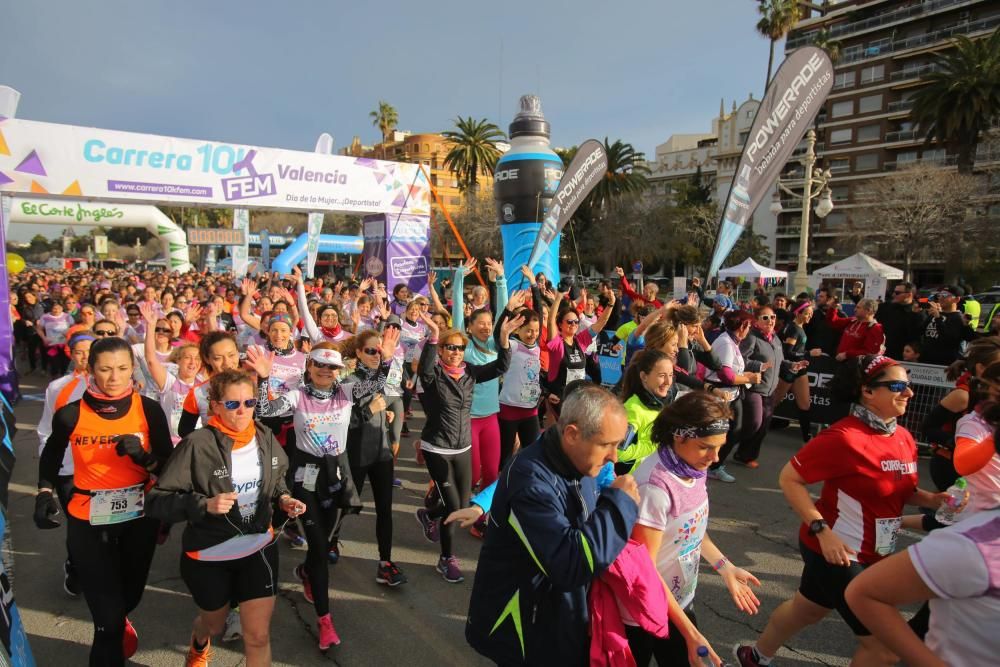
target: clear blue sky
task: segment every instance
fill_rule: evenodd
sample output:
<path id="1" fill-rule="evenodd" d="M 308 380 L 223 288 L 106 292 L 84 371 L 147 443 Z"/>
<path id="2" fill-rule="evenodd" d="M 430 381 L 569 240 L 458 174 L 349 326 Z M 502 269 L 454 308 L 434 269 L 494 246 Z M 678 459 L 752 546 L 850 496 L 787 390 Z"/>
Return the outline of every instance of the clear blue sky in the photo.
<path id="1" fill-rule="evenodd" d="M 769 44 L 755 33 L 756 3 L 752 0 L 630 0 L 622 3 L 603 0 L 511 0 L 501 3 L 461 0 L 359 2 L 315 0 L 276 3 L 223 1 L 52 0 L 5 3 L 0 54 L 0 82 L 22 92 L 19 118 L 312 151 L 318 133 L 331 132 L 339 149 L 357 135 L 367 144 L 379 138 L 367 115 L 382 98 L 398 108 L 400 130 L 442 131 L 456 115 L 488 118 L 506 130 L 522 93 L 539 93 L 557 146 L 573 145 L 591 137 L 621 138 L 649 154 L 673 133 L 706 132 L 722 98 L 742 101 L 750 91 L 761 97 Z"/>

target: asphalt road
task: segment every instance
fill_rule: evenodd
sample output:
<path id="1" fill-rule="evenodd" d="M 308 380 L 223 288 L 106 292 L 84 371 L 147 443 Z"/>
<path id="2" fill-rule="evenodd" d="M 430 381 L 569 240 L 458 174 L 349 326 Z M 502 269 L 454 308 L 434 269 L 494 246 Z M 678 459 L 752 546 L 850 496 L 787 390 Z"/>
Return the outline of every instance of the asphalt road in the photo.
<path id="1" fill-rule="evenodd" d="M 455 543 L 467 579 L 463 584 L 448 584 L 435 572 L 436 546 L 425 541 L 413 516 L 426 488 L 427 474 L 413 459 L 412 439 L 405 439 L 397 475 L 405 484 L 395 492 L 394 559 L 410 580 L 393 591 L 375 583 L 376 553 L 371 495 L 366 491 L 367 510 L 344 526 L 341 561 L 331 568 L 331 609 L 342 644 L 323 656 L 316 647 L 315 615 L 291 572 L 306 553 L 280 542 L 280 591 L 272 624 L 274 665 L 392 665 L 423 666 L 488 664 L 468 647 L 464 639 L 464 623 L 480 542 L 463 532 Z M 703 565 L 695 607 L 701 630 L 725 659 L 735 641 L 757 636 L 763 629 L 769 613 L 796 589 L 801 568 L 796 537 L 797 523 L 777 487 L 777 473 L 798 446 L 792 429 L 769 435 L 758 470 L 729 466 L 738 479 L 737 484 L 710 483 L 710 535 L 731 561 L 752 571 L 761 581 L 762 612 L 752 618 L 735 609 L 718 576 Z M 68 597 L 62 590 L 62 563 L 65 557 L 64 530 L 39 531 L 31 521 L 38 460 L 35 428 L 41 412 L 41 379 L 34 375 L 21 384 L 26 397 L 16 408 L 19 430 L 15 444 L 18 457 L 10 492 L 9 518 L 14 548 L 14 591 L 38 666 L 86 664 L 92 627 L 85 601 Z M 143 600 L 131 618 L 140 636 L 140 647 L 131 664 L 155 667 L 182 665 L 195 608 L 179 575 L 179 527 L 156 555 Z M 778 655 L 777 665 L 847 665 L 855 643 L 850 632 L 836 614 L 798 636 Z M 217 641 L 214 666 L 243 665 L 240 642 L 224 645 Z M 922 462 L 922 479 L 930 479 Z"/>

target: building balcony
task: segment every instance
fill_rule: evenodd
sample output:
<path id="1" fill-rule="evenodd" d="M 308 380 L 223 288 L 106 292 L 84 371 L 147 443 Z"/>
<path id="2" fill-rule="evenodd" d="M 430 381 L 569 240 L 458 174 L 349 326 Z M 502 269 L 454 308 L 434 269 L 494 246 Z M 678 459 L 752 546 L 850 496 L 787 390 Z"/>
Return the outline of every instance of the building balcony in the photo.
<path id="1" fill-rule="evenodd" d="M 889 78 L 892 83 L 900 83 L 910 81 L 917 80 L 925 74 L 933 72 L 940 68 L 933 64 L 929 64 L 924 66 L 907 68 L 891 73 Z"/>
<path id="2" fill-rule="evenodd" d="M 914 106 L 914 100 L 912 99 L 899 100 L 890 102 L 887 107 L 888 112 L 893 113 L 908 111 Z"/>
<path id="3" fill-rule="evenodd" d="M 895 131 L 886 133 L 884 141 L 888 143 L 919 140 L 917 132 L 913 130 L 908 130 L 906 131 Z"/>
<path id="4" fill-rule="evenodd" d="M 915 5 L 894 10 L 866 19 L 832 26 L 828 29 L 830 39 L 839 39 L 851 34 L 873 29 L 893 23 L 910 19 L 958 5 L 969 4 L 969 0 L 930 0 Z M 813 31 L 789 39 L 785 50 L 801 47 L 812 43 L 818 31 Z"/>
<path id="5" fill-rule="evenodd" d="M 992 30 L 1000 24 L 1000 14 L 975 21 L 967 21 L 921 35 L 894 41 L 881 46 L 864 48 L 853 51 L 845 50 L 837 66 L 840 67 L 865 60 L 910 50 L 926 46 L 934 45 L 959 35 L 971 35 Z"/>
<path id="6" fill-rule="evenodd" d="M 935 166 L 954 166 L 957 162 L 957 155 L 947 155 L 940 158 L 931 158 L 914 160 L 910 160 L 902 162 L 886 162 L 883 166 L 883 171 L 894 171 L 905 168 L 910 165 L 919 164 L 917 163 Z"/>

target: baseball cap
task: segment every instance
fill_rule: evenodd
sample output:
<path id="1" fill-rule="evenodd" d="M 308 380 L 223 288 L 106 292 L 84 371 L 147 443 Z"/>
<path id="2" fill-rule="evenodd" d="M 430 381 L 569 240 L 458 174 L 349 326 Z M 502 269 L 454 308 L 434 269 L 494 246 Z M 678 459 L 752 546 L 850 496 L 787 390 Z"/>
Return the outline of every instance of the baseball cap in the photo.
<path id="1" fill-rule="evenodd" d="M 722 306 L 727 309 L 733 309 L 733 303 L 731 299 L 726 295 L 718 294 L 713 299 L 713 305 L 718 305 Z"/>
<path id="2" fill-rule="evenodd" d="M 393 314 L 388 317 L 385 321 L 383 327 L 394 326 L 401 329 L 402 328 L 400 319 L 397 315 Z"/>

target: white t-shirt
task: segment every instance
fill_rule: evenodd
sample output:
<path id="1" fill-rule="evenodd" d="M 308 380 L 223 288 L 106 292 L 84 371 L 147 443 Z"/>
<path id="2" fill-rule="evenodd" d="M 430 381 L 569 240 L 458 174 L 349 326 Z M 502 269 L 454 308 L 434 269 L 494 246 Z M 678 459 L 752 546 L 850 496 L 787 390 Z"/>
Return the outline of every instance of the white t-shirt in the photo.
<path id="1" fill-rule="evenodd" d="M 540 364 L 540 349 L 538 345 L 530 347 L 511 337 L 510 342 L 510 361 L 509 366 L 503 377 L 503 382 L 499 396 L 499 402 L 505 405 L 523 408 L 537 408 L 541 393 L 540 382 L 541 369 Z"/>
<path id="2" fill-rule="evenodd" d="M 706 478 L 685 481 L 671 473 L 661 464 L 658 456 L 654 454 L 643 461 L 634 473 L 640 496 L 637 524 L 664 532 L 656 560 L 657 569 L 681 607 L 685 608 L 692 603 L 695 595 L 701 555 L 701 545 L 707 529 L 709 504 L 707 493 Z M 637 625 L 620 603 L 623 622 L 630 625 Z"/>
<path id="3" fill-rule="evenodd" d="M 1000 507 L 1000 456 L 994 454 L 988 463 L 982 468 L 974 473 L 965 476 L 968 485 L 969 497 L 969 503 L 965 510 L 955 516 L 959 520 L 963 520 L 976 513 L 985 510 Z M 978 412 L 973 411 L 960 418 L 956 425 L 955 437 L 956 443 L 961 439 L 965 439 L 980 442 L 993 435 L 993 428 L 983 420 Z"/>
<path id="4" fill-rule="evenodd" d="M 47 314 L 43 315 L 39 320 L 44 332 L 49 345 L 54 346 L 66 343 L 66 332 L 73 324 L 73 318 L 65 312 L 58 316 Z"/>
<path id="5" fill-rule="evenodd" d="M 715 353 L 723 366 L 729 367 L 735 375 L 743 374 L 745 370 L 745 361 L 735 340 L 727 333 L 723 333 L 713 342 L 712 347 L 713 353 Z M 715 371 L 709 371 L 706 375 L 706 379 L 714 383 L 719 383 L 723 382 L 721 376 Z M 731 395 L 730 400 L 733 400 L 737 395 L 735 389 L 730 391 Z"/>
<path id="6" fill-rule="evenodd" d="M 909 547 L 909 555 L 918 575 L 938 598 L 930 600 L 930 626 L 925 641 L 932 652 L 952 667 L 980 667 L 997 663 L 997 657 L 1000 653 L 1000 510 L 983 511 L 955 525 L 934 531 L 917 544 Z"/>
<path id="7" fill-rule="evenodd" d="M 245 446 L 232 450 L 232 461 L 231 478 L 234 490 L 238 495 L 237 503 L 244 522 L 250 521 L 256 511 L 262 479 L 261 462 L 255 437 Z"/>
<path id="8" fill-rule="evenodd" d="M 163 390 L 156 396 L 168 420 L 172 442 L 176 446 L 181 439 L 178 433 L 179 422 L 183 412 L 184 403 L 188 394 L 198 381 L 191 383 L 186 383 L 178 378 L 173 372 L 168 371 Z"/>

